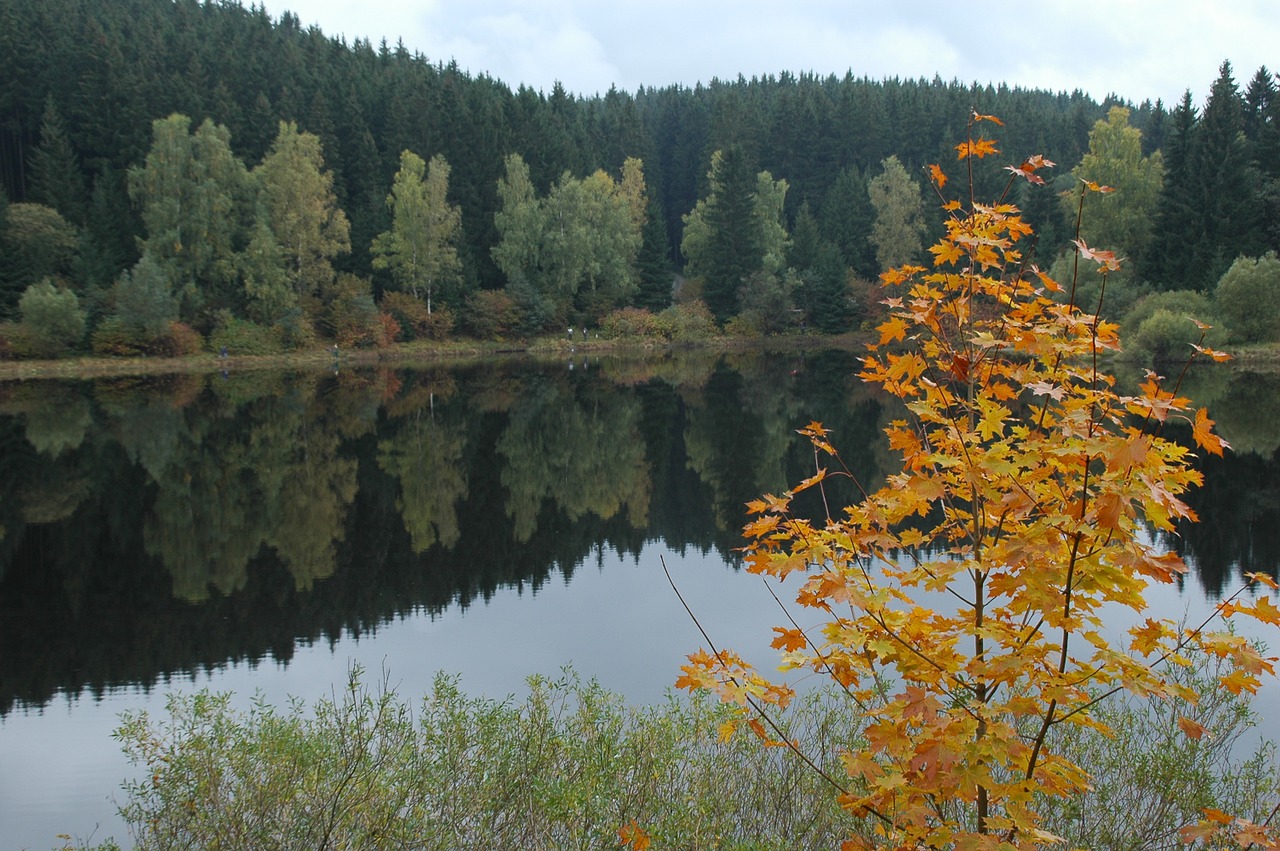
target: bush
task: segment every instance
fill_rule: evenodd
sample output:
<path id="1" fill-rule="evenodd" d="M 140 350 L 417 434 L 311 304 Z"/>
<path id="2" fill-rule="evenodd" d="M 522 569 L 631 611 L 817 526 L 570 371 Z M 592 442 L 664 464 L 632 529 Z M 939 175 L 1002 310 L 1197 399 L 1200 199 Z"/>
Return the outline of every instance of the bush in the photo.
<path id="1" fill-rule="evenodd" d="M 718 336 L 719 330 L 714 318 L 704 301 L 699 300 L 680 301 L 658 314 L 657 319 L 660 331 L 666 338 L 674 342 L 705 340 Z"/>
<path id="2" fill-rule="evenodd" d="M 328 847 L 453 849 L 618 847 L 618 829 L 635 821 L 653 838 L 655 847 L 679 849 L 837 848 L 850 824 L 817 775 L 784 748 L 762 749 L 752 737 L 719 735 L 732 710 L 706 695 L 672 698 L 654 707 L 627 707 L 619 697 L 567 670 L 556 680 L 533 676 L 524 702 L 478 699 L 462 693 L 455 678 L 440 675 L 415 714 L 386 687 L 371 693 L 355 670 L 342 694 L 308 709 L 294 701 L 282 712 L 259 700 L 246 711 L 233 710 L 230 694 L 170 696 L 166 719 L 127 714 L 115 735 L 132 762 L 144 769 L 143 779 L 126 783 L 122 813 L 142 850 L 172 847 L 217 847 L 230 850 L 275 847 Z M 1233 746 L 1256 719 L 1246 698 L 1232 696 L 1205 674 L 1213 672 L 1201 663 L 1178 677 L 1194 680 L 1203 699 L 1197 708 L 1178 702 L 1145 710 L 1120 704 L 1106 711 L 1116 739 L 1082 728 L 1068 732 L 1097 785 L 1083 809 L 1049 806 L 1048 823 L 1072 844 L 1125 836 L 1126 844 L 1089 846 L 1139 849 L 1144 838 L 1168 836 L 1187 806 L 1216 806 L 1254 813 L 1275 802 L 1267 781 L 1274 770 L 1272 745 L 1233 757 Z M 830 772 L 842 771 L 835 754 L 863 732 L 859 723 L 847 724 L 847 695 L 835 689 L 803 695 L 781 719 L 786 734 Z M 1188 742 L 1171 721 L 1182 713 L 1215 730 L 1212 741 Z"/>
<path id="3" fill-rule="evenodd" d="M 286 349 L 283 329 L 278 326 L 267 327 L 248 320 L 225 314 L 220 316 L 217 325 L 209 338 L 209 348 L 216 353 L 224 351 L 233 355 L 272 355 L 281 353 Z"/>
<path id="4" fill-rule="evenodd" d="M 481 290 L 471 294 L 466 301 L 463 314 L 464 325 L 478 339 L 502 339 L 516 332 L 520 319 L 519 312 L 515 302 L 508 293 L 502 290 Z"/>
<path id="5" fill-rule="evenodd" d="M 629 307 L 610 312 L 601 320 L 600 335 L 605 338 L 658 339 L 663 338 L 659 321 L 648 309 Z"/>
<path id="6" fill-rule="evenodd" d="M 380 305 L 381 309 L 395 318 L 400 327 L 404 340 L 428 339 L 432 315 L 428 313 L 425 303 L 408 293 L 396 291 L 383 293 Z"/>
<path id="7" fill-rule="evenodd" d="M 1237 259 L 1219 281 L 1215 291 L 1215 303 L 1218 313 L 1225 321 L 1232 340 L 1249 343 L 1272 342 L 1280 340 L 1280 260 L 1273 251 L 1261 258 L 1254 259 L 1243 257 Z"/>
<path id="8" fill-rule="evenodd" d="M 90 336 L 91 350 L 96 354 L 108 356 L 129 357 L 155 356 L 178 357 L 197 353 L 202 350 L 204 341 L 200 334 L 185 323 L 170 322 L 164 332 L 157 336 L 150 336 L 136 326 L 126 322 L 116 315 L 104 320 Z"/>
<path id="9" fill-rule="evenodd" d="M 22 294 L 19 303 L 24 342 L 34 357 L 56 357 L 78 347 L 83 339 L 85 331 L 85 315 L 79 304 L 76 294 L 68 289 L 55 287 L 51 280 L 47 278 L 30 286 Z"/>
<path id="10" fill-rule="evenodd" d="M 374 301 L 369 280 L 349 274 L 341 274 L 333 286 L 333 296 L 329 305 L 328 322 L 332 337 L 339 346 L 346 348 L 384 347 L 391 344 L 400 334 L 400 326 L 389 313 L 380 312 Z"/>
<path id="11" fill-rule="evenodd" d="M 1200 342 L 1200 331 L 1195 321 L 1212 324 L 1218 320 L 1213 303 L 1203 294 L 1193 291 L 1169 291 L 1149 295 L 1139 300 L 1128 312 L 1121 323 L 1126 351 L 1132 356 L 1147 360 L 1166 360 L 1172 358 L 1184 358 L 1193 353 L 1189 345 Z M 1206 344 L 1213 346 L 1219 345 L 1227 334 L 1223 329 L 1215 327 L 1206 334 Z"/>

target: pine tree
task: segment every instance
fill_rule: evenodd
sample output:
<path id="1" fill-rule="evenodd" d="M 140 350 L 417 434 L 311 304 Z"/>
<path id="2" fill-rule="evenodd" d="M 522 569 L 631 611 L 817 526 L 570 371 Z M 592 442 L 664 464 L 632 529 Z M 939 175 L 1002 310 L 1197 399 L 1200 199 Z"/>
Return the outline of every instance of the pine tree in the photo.
<path id="1" fill-rule="evenodd" d="M 84 226 L 87 217 L 88 193 L 78 159 L 69 139 L 60 112 L 51 96 L 46 101 L 41 123 L 40 142 L 29 157 L 29 197 L 31 201 L 51 207 L 73 224 Z"/>

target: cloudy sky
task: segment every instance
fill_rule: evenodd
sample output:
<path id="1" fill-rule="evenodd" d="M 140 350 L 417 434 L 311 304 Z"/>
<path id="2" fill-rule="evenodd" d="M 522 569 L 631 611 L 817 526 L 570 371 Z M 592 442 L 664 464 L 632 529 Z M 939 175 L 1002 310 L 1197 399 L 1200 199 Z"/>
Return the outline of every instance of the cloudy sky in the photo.
<path id="1" fill-rule="evenodd" d="M 547 92 L 557 80 L 573 93 L 593 95 L 614 86 L 633 93 L 639 86 L 662 86 L 790 71 L 857 76 L 954 79 L 1060 90 L 1083 89 L 1098 100 L 1112 91 L 1135 103 L 1147 98 L 1176 102 L 1187 88 L 1201 105 L 1222 61 L 1229 58 L 1242 88 L 1261 66 L 1280 71 L 1280 16 L 1273 0 L 1035 0 L 1021 3 L 925 2 L 918 0 L 733 0 L 292 0 L 264 0 L 273 17 L 288 9 L 328 34 L 403 44 L 434 62 L 453 60 L 473 74 L 486 73 L 512 86 L 524 83 Z"/>

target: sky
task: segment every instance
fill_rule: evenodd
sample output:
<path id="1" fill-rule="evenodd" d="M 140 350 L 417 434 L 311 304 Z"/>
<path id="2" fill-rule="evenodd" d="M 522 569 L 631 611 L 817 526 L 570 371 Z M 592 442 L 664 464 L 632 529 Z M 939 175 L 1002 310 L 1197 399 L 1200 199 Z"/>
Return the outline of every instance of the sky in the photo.
<path id="1" fill-rule="evenodd" d="M 474 76 L 484 73 L 514 87 L 524 84 L 548 93 L 558 80 L 569 92 L 590 97 L 614 87 L 632 93 L 642 86 L 692 85 L 782 72 L 934 79 L 1001 83 L 1057 91 L 1083 90 L 1098 100 L 1113 92 L 1134 103 L 1161 98 L 1171 106 L 1190 88 L 1195 103 L 1201 106 L 1223 60 L 1229 60 L 1242 91 L 1261 65 L 1280 71 L 1280 16 L 1273 0 L 1040 0 L 1036 2 L 979 4 L 914 0 L 733 0 L 294 0 L 260 1 L 275 19 L 286 10 L 297 14 L 304 26 L 318 25 L 326 35 L 403 45 L 433 62 L 453 60 Z"/>

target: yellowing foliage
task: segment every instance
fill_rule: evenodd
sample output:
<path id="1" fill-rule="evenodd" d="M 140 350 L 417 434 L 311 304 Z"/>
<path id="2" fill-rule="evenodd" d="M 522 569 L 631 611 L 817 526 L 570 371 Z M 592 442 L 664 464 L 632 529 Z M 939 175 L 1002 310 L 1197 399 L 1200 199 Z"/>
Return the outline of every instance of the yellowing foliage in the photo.
<path id="1" fill-rule="evenodd" d="M 853 506 L 814 521 L 793 511 L 792 498 L 834 476 L 850 476 L 833 447 L 833 435 L 816 422 L 799 431 L 831 465 L 785 494 L 751 502 L 744 552 L 750 572 L 801 581 L 794 598 L 799 609 L 773 639 L 790 669 L 806 669 L 839 682 L 866 723 L 861 746 L 845 755 L 840 801 L 869 828 L 848 840 L 846 848 L 1034 848 L 1058 840 L 1041 830 L 1034 795 L 1074 796 L 1087 789 L 1088 775 L 1065 754 L 1054 752 L 1050 731 L 1063 723 L 1094 724 L 1089 709 L 1103 696 L 1124 690 L 1156 699 L 1187 695 L 1161 672 L 1193 645 L 1226 663 L 1221 681 L 1231 691 L 1253 690 L 1276 662 L 1231 633 L 1185 630 L 1166 618 L 1146 617 L 1132 630 L 1129 651 L 1102 638 L 1104 606 L 1145 611 L 1144 590 L 1153 583 L 1174 583 L 1187 569 L 1177 555 L 1153 547 L 1147 528 L 1172 530 L 1177 519 L 1195 519 L 1182 497 L 1202 480 L 1191 451 L 1162 434 L 1170 419 L 1186 419 L 1199 449 L 1220 454 L 1226 447 L 1207 417 L 1152 372 L 1136 395 L 1125 395 L 1099 364 L 1099 354 L 1120 347 L 1115 326 L 1046 294 L 1063 288 L 1025 261 L 1015 245 L 1032 233 L 1015 206 L 940 199 L 949 217 L 932 269 L 905 266 L 883 275 L 890 314 L 862 363 L 860 377 L 902 399 L 911 416 L 888 427 L 889 445 L 902 455 L 903 471 Z M 729 652 L 692 654 L 677 685 L 711 689 L 765 721 L 792 696 Z M 1250 604 L 1229 599 L 1219 612 L 1277 623 L 1280 613 L 1266 596 Z M 1229 838 L 1276 834 L 1231 818 L 1188 830 L 1189 837 L 1225 832 Z M 1095 261 L 1104 275 L 1119 267 L 1114 253 L 1077 243 L 1082 259 Z M 995 141 L 971 138 L 957 147 L 962 159 L 995 154 Z M 1035 156 L 1011 170 L 1012 176 L 1042 183 L 1036 172 L 1053 164 Z M 1196 739 L 1210 731 L 1185 718 L 1181 730 Z M 931 178 L 940 195 L 947 177 L 934 165 Z"/>

